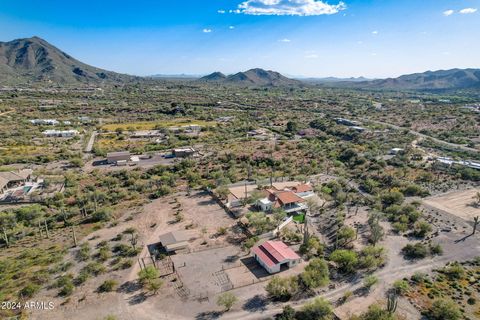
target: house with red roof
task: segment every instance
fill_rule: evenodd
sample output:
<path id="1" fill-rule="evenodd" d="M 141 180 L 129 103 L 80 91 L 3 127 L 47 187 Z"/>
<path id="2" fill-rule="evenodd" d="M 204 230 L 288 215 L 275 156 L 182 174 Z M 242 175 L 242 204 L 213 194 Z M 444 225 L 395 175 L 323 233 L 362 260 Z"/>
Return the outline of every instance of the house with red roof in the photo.
<path id="1" fill-rule="evenodd" d="M 261 210 L 267 212 L 279 208 L 283 209 L 287 213 L 295 213 L 304 210 L 308 209 L 308 207 L 305 200 L 292 191 L 290 190 L 283 190 L 279 191 L 275 189 L 267 189 L 266 192 L 266 197 L 259 200 L 257 204 Z"/>
<path id="2" fill-rule="evenodd" d="M 291 189 L 294 193 L 300 197 L 305 198 L 303 197 L 308 197 L 314 194 L 314 192 L 313 187 L 309 184 L 302 184 L 295 186 Z"/>
<path id="3" fill-rule="evenodd" d="M 259 264 L 267 270 L 267 272 L 271 274 L 280 272 L 284 269 L 293 267 L 301 262 L 301 257 L 294 251 L 283 242 L 281 241 L 267 241 L 262 244 L 252 249 L 252 253 Z"/>

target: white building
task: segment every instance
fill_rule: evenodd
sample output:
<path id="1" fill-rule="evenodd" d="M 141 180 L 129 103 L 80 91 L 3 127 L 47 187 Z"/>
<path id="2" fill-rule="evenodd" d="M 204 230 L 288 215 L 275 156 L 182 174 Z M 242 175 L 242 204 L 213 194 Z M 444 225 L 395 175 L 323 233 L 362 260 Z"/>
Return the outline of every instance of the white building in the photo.
<path id="1" fill-rule="evenodd" d="M 78 133 L 78 131 L 76 130 L 46 130 L 42 132 L 44 136 L 49 137 L 61 137 L 68 138 L 76 136 Z"/>
<path id="2" fill-rule="evenodd" d="M 35 125 L 58 125 L 59 123 L 59 121 L 55 119 L 32 119 L 34 120 L 30 120 L 30 124 L 31 123 Z"/>

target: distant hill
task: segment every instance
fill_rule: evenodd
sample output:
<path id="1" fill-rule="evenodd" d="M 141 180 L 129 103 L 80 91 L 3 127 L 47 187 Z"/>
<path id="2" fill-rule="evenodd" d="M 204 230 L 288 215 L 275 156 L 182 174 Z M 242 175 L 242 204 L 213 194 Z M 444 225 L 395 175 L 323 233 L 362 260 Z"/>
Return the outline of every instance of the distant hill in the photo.
<path id="1" fill-rule="evenodd" d="M 331 85 L 335 86 L 371 89 L 407 90 L 437 90 L 460 89 L 480 89 L 480 69 L 452 69 L 450 70 L 429 71 L 422 73 L 418 73 L 405 75 L 395 78 L 379 79 L 375 80 L 358 82 L 346 81 L 337 82 Z"/>
<path id="2" fill-rule="evenodd" d="M 275 71 L 271 71 L 258 68 L 254 68 L 244 72 L 238 72 L 238 73 L 226 76 L 220 72 L 215 72 L 209 75 L 203 77 L 199 79 L 199 81 L 214 82 L 220 83 L 240 85 L 251 86 L 296 86 L 301 85 L 300 81 L 288 78 Z"/>
<path id="3" fill-rule="evenodd" d="M 7 42 L 0 42 L 0 84 L 23 84 L 35 82 L 51 82 L 61 84 L 97 83 L 121 83 L 134 80 L 139 78 L 131 76 L 120 74 L 90 66 L 77 60 L 60 50 L 41 38 L 35 37 L 30 38 L 18 39 Z"/>
<path id="4" fill-rule="evenodd" d="M 220 72 L 214 72 L 210 74 L 202 77 L 198 80 L 203 81 L 223 81 L 227 79 L 227 76 Z"/>

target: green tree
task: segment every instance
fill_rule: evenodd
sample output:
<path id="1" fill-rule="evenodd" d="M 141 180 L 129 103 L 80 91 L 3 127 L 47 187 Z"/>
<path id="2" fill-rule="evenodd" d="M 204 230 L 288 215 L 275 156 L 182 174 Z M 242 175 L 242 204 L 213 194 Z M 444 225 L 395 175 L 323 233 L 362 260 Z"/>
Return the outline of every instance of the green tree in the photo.
<path id="1" fill-rule="evenodd" d="M 159 278 L 159 274 L 158 270 L 154 267 L 152 266 L 148 266 L 138 272 L 139 282 L 143 287 L 152 292 L 156 294 L 161 287 L 163 283 Z"/>
<path id="2" fill-rule="evenodd" d="M 278 300 L 287 300 L 291 298 L 298 290 L 298 282 L 297 277 L 282 278 L 278 276 L 273 276 L 269 282 L 266 287 L 266 291 L 271 298 Z"/>
<path id="3" fill-rule="evenodd" d="M 329 256 L 330 260 L 336 263 L 341 271 L 345 273 L 350 273 L 354 271 L 358 261 L 358 257 L 355 251 L 347 250 L 339 249 L 341 250 L 336 250 Z"/>
<path id="4" fill-rule="evenodd" d="M 229 311 L 233 305 L 237 302 L 238 299 L 237 298 L 233 293 L 229 292 L 225 292 L 218 297 L 217 301 L 217 305 L 224 307 L 226 311 Z"/>
<path id="5" fill-rule="evenodd" d="M 282 313 L 281 314 L 277 314 L 275 318 L 277 320 L 296 320 L 296 311 L 290 305 L 286 305 L 283 309 Z"/>
<path id="6" fill-rule="evenodd" d="M 329 271 L 327 263 L 323 259 L 319 258 L 316 258 L 311 260 L 305 268 L 304 272 L 300 276 L 300 277 L 305 286 L 309 288 L 316 288 L 327 285 L 329 282 Z"/>

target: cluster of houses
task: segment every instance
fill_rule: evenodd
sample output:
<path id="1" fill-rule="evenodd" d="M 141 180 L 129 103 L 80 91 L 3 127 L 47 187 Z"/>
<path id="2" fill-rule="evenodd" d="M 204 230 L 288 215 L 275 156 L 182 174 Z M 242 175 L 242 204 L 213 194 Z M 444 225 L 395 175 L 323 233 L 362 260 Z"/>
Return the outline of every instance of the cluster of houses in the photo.
<path id="1" fill-rule="evenodd" d="M 458 165 L 474 169 L 480 170 L 480 162 L 477 162 L 469 160 L 453 160 L 452 158 L 444 157 L 438 157 L 436 160 L 437 162 L 447 166 L 456 165 Z"/>

